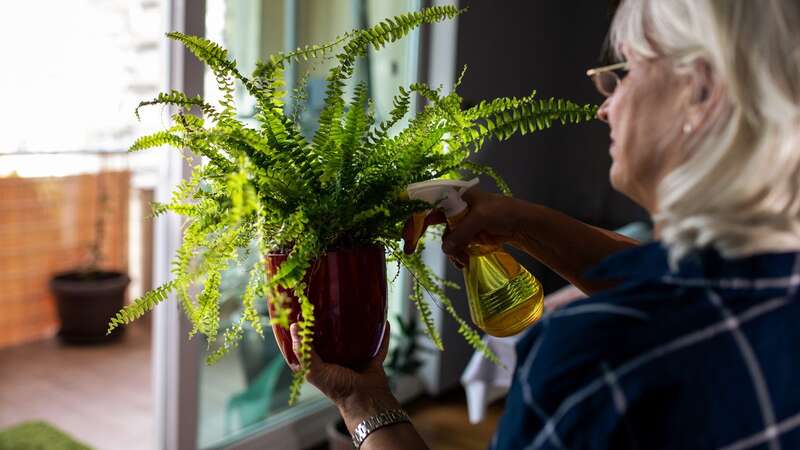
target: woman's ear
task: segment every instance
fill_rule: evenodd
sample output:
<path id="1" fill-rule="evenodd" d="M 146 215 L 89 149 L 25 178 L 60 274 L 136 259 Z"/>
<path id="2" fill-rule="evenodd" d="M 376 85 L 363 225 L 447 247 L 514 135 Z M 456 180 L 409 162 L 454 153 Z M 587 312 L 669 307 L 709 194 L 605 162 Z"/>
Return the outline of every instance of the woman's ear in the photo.
<path id="1" fill-rule="evenodd" d="M 693 67 L 691 104 L 701 104 L 709 100 L 710 93 L 713 89 L 713 84 L 715 83 L 715 79 L 711 65 L 706 60 L 698 59 L 692 63 Z"/>
<path id="2" fill-rule="evenodd" d="M 717 104 L 721 94 L 721 86 L 718 78 L 715 74 L 712 65 L 707 61 L 703 59 L 697 59 L 692 64 L 692 68 L 689 81 L 688 118 L 691 128 L 696 129 L 701 127 L 706 118 L 710 116 Z"/>

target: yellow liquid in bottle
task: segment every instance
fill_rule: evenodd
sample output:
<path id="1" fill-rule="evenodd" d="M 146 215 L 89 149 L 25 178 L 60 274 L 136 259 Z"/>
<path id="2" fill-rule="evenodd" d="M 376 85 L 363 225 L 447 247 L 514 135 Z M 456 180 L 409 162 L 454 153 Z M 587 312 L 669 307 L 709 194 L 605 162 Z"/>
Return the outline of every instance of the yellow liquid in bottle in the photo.
<path id="1" fill-rule="evenodd" d="M 476 326 L 492 336 L 502 337 L 517 334 L 535 322 L 543 314 L 543 291 L 539 282 L 528 270 L 523 267 L 510 255 L 499 247 L 476 244 L 471 244 L 467 250 L 470 256 L 468 264 L 463 268 L 471 317 Z"/>

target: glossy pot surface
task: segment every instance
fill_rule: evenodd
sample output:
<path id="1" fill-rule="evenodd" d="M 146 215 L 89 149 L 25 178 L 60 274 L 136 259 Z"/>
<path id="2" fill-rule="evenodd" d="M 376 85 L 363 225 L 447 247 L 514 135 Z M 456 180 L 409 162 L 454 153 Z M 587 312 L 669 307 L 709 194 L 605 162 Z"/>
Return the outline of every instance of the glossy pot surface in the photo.
<path id="1" fill-rule="evenodd" d="M 383 247 L 359 247 L 338 249 L 327 253 L 313 262 L 305 278 L 307 286 L 306 294 L 314 307 L 314 349 L 324 361 L 354 368 L 360 367 L 377 354 L 381 344 L 387 313 L 387 285 L 385 256 Z M 273 332 L 285 359 L 291 364 L 297 364 L 297 359 L 293 353 L 289 331 L 278 325 L 273 325 Z M 287 254 L 269 254 L 266 260 L 268 276 L 275 273 L 288 256 Z M 290 323 L 296 321 L 300 314 L 299 302 L 293 293 L 278 287 L 279 292 L 288 297 L 291 310 Z M 274 306 L 269 302 L 269 315 L 274 316 Z"/>

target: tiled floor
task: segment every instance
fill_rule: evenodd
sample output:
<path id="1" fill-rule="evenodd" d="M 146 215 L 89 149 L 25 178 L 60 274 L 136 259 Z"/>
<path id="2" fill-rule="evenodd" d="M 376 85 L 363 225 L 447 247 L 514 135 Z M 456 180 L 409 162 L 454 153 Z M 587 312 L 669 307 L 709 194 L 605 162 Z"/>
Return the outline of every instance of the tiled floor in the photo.
<path id="1" fill-rule="evenodd" d="M 113 344 L 97 346 L 67 346 L 54 339 L 37 342 L 0 350 L 0 429 L 28 420 L 43 420 L 48 422 L 98 450 L 148 450 L 154 448 L 154 431 L 151 383 L 150 330 L 147 325 L 137 324 L 128 329 L 123 337 Z"/>
<path id="2" fill-rule="evenodd" d="M 457 389 L 436 399 L 424 398 L 411 403 L 406 407 L 417 429 L 432 450 L 483 450 L 487 448 L 503 410 L 503 402 L 499 401 L 489 405 L 485 419 L 481 423 L 473 425 L 469 423 L 465 396 L 463 390 Z"/>
<path id="3" fill-rule="evenodd" d="M 0 350 L 0 429 L 28 420 L 45 420 L 98 450 L 151 450 L 154 446 L 154 431 L 151 377 L 150 328 L 141 324 L 129 328 L 121 340 L 111 345 L 85 347 L 64 345 L 53 339 Z M 502 403 L 491 404 L 485 421 L 477 425 L 469 425 L 463 391 L 458 389 L 436 399 L 422 398 L 407 406 L 415 425 L 433 450 L 460 450 L 485 449 L 502 411 Z"/>

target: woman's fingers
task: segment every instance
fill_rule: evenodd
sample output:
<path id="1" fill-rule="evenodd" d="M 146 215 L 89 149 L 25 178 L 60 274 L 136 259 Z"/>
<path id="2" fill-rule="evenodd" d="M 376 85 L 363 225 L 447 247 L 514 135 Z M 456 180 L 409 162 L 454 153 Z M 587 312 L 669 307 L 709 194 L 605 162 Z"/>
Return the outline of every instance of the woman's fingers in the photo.
<path id="1" fill-rule="evenodd" d="M 425 217 L 424 225 L 426 229 L 428 226 L 445 223 L 447 222 L 447 218 L 441 210 L 434 210 Z"/>
<path id="2" fill-rule="evenodd" d="M 483 196 L 487 194 L 478 187 L 480 186 L 473 186 L 461 194 L 461 198 L 465 201 L 471 206 Z"/>
<path id="3" fill-rule="evenodd" d="M 331 367 L 337 367 L 324 362 L 314 350 L 310 348 L 309 373 L 307 376 L 308 381 L 315 385 L 314 378 Z M 376 355 L 369 363 L 369 368 L 382 368 L 383 363 L 388 353 L 390 334 L 390 323 L 386 321 L 380 349 Z M 295 355 L 299 355 L 301 339 L 299 335 L 299 327 L 297 323 L 290 324 L 290 332 L 292 340 L 292 349 Z M 289 365 L 293 372 L 301 368 L 297 365 Z"/>
<path id="4" fill-rule="evenodd" d="M 457 269 L 462 270 L 464 269 L 465 265 L 455 258 L 451 256 L 448 256 L 448 259 Z"/>
<path id="5" fill-rule="evenodd" d="M 299 362 L 300 347 L 299 326 L 297 323 L 292 323 L 290 326 L 290 333 L 292 341 L 292 349 Z M 290 364 L 291 371 L 296 371 L 299 369 L 299 365 L 295 364 Z"/>
<path id="6" fill-rule="evenodd" d="M 469 243 L 475 239 L 478 234 L 482 231 L 485 225 L 481 219 L 472 211 L 455 227 L 443 238 L 442 251 L 462 265 L 467 264 L 468 258 L 466 248 Z"/>
<path id="7" fill-rule="evenodd" d="M 292 349 L 296 357 L 299 359 L 301 341 L 301 337 L 299 335 L 299 325 L 293 322 L 290 326 L 290 332 L 292 340 Z M 312 348 L 310 351 L 309 371 L 313 372 L 322 365 L 325 364 Z M 298 370 L 300 367 L 296 365 L 290 365 L 290 368 L 294 371 Z"/>
<path id="8" fill-rule="evenodd" d="M 419 240 L 427 228 L 429 226 L 446 222 L 446 218 L 440 210 L 435 210 L 425 216 L 424 219 L 420 219 L 419 215 L 414 215 L 406 221 L 403 232 L 404 247 L 403 251 L 407 254 L 411 254 L 415 252 Z"/>
<path id="9" fill-rule="evenodd" d="M 386 321 L 380 349 L 379 350 L 375 357 L 371 360 L 369 365 L 376 368 L 382 366 L 388 352 L 390 336 L 390 323 Z"/>

